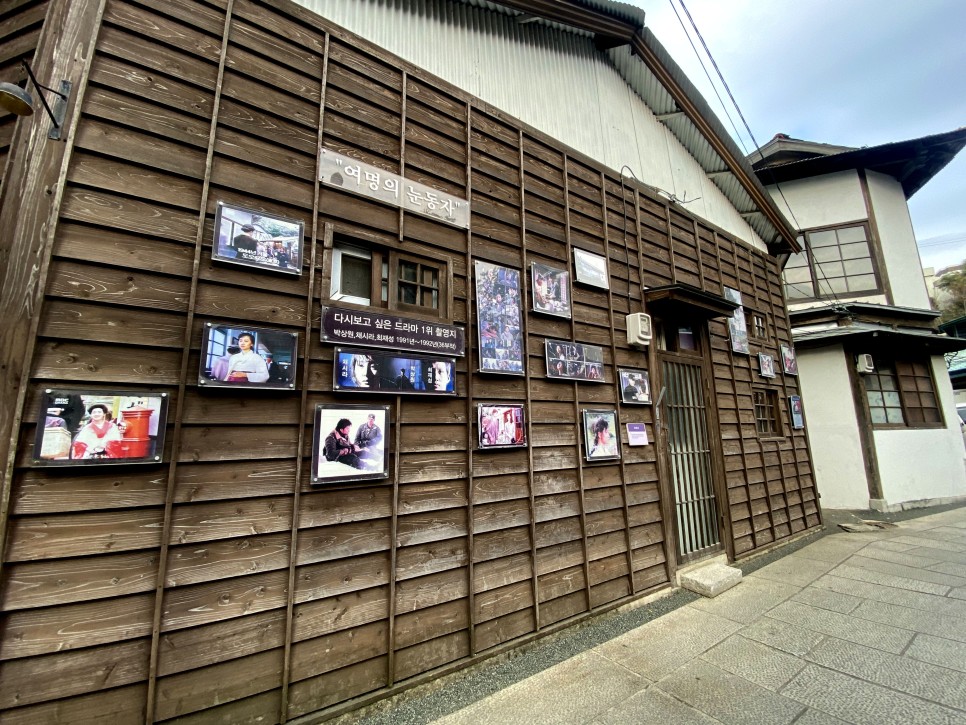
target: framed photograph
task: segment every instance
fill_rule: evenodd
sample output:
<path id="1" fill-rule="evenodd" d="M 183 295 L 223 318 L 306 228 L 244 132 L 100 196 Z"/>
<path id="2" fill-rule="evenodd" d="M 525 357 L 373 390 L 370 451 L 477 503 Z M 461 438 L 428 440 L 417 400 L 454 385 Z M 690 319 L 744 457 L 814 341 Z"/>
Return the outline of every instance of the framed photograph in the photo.
<path id="1" fill-rule="evenodd" d="M 303 221 L 268 215 L 258 211 L 228 204 L 218 201 L 217 206 L 211 259 L 297 276 L 302 273 L 303 241 Z"/>
<path id="2" fill-rule="evenodd" d="M 547 369 L 547 377 L 557 379 L 566 379 L 601 383 L 606 382 L 604 378 L 603 351 L 601 347 L 551 339 L 545 339 L 545 358 Z"/>
<path id="3" fill-rule="evenodd" d="M 476 296 L 481 372 L 524 375 L 525 351 L 522 336 L 521 271 L 481 261 L 475 261 Z"/>
<path id="4" fill-rule="evenodd" d="M 439 395 L 455 395 L 455 359 L 447 357 L 419 356 L 390 351 L 383 352 L 335 347 L 333 360 L 334 390 L 345 392 Z"/>
<path id="5" fill-rule="evenodd" d="M 585 456 L 586 461 L 621 460 L 619 428 L 617 422 L 617 411 L 613 409 L 582 409 L 582 418 Z"/>
<path id="6" fill-rule="evenodd" d="M 294 389 L 298 346 L 298 333 L 269 328 L 240 326 L 235 323 L 222 323 L 204 322 L 199 373 L 199 385 L 207 387 L 255 388 L 262 389 Z"/>
<path id="7" fill-rule="evenodd" d="M 317 404 L 315 416 L 311 484 L 318 485 L 387 478 L 389 474 L 389 446 L 386 438 L 390 430 L 390 406 L 343 404 Z"/>
<path id="8" fill-rule="evenodd" d="M 804 429 L 803 409 L 801 397 L 797 395 L 789 396 L 789 407 L 792 424 L 793 429 Z"/>
<path id="9" fill-rule="evenodd" d="M 742 299 L 740 291 L 726 286 L 723 289 L 724 297 L 730 301 L 738 304 L 739 306 L 733 313 L 728 322 L 732 351 L 743 354 L 750 354 L 750 349 L 748 336 L 746 319 L 742 305 Z"/>
<path id="10" fill-rule="evenodd" d="M 609 277 L 607 261 L 604 257 L 574 248 L 574 271 L 576 282 L 604 289 L 609 289 Z"/>
<path id="11" fill-rule="evenodd" d="M 33 457 L 34 464 L 41 466 L 81 466 L 115 464 L 153 463 L 162 462 L 168 400 L 167 393 L 126 390 L 120 391 L 90 391 L 82 389 L 46 389 L 41 398 Z"/>
<path id="12" fill-rule="evenodd" d="M 512 404 L 480 403 L 478 407 L 478 429 L 479 435 L 478 444 L 480 449 L 508 448 L 527 447 L 524 405 Z"/>
<path id="13" fill-rule="evenodd" d="M 650 404 L 651 400 L 649 382 L 649 375 L 647 371 L 634 369 L 618 369 L 621 394 L 621 401 L 625 404 Z"/>
<path id="14" fill-rule="evenodd" d="M 534 262 L 531 266 L 531 284 L 533 311 L 567 318 L 571 318 L 570 285 L 570 276 L 569 272 Z"/>
<path id="15" fill-rule="evenodd" d="M 782 344 L 780 346 L 780 350 L 782 362 L 782 366 L 784 373 L 791 375 L 798 375 L 797 360 L 794 347 Z"/>
<path id="16" fill-rule="evenodd" d="M 767 378 L 773 378 L 776 376 L 774 363 L 774 359 L 772 356 L 765 353 L 759 353 L 758 356 L 759 361 L 760 375 Z"/>

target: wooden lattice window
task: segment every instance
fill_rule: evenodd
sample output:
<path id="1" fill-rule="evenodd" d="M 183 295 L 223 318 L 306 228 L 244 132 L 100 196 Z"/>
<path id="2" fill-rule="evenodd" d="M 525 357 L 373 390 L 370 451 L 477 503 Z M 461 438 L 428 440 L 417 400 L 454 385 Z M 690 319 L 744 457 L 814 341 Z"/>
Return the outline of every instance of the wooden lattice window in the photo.
<path id="1" fill-rule="evenodd" d="M 783 276 L 786 299 L 790 302 L 855 296 L 879 293 L 883 290 L 879 281 L 869 229 L 866 224 L 852 224 L 839 227 L 805 231 L 799 240 L 804 252 L 791 255 L 784 268 Z"/>
<path id="2" fill-rule="evenodd" d="M 766 340 L 768 336 L 767 333 L 767 319 L 765 314 L 754 310 L 746 310 L 746 326 L 750 337 L 755 339 Z"/>
<path id="3" fill-rule="evenodd" d="M 334 301 L 343 301 L 361 305 L 447 317 L 449 300 L 447 295 L 448 267 L 445 261 L 430 261 L 392 251 L 364 247 L 360 244 L 345 243 L 341 239 L 336 241 L 328 262 L 331 284 L 329 298 Z"/>
<path id="4" fill-rule="evenodd" d="M 756 387 L 753 391 L 754 411 L 757 430 L 760 436 L 778 436 L 782 434 L 779 421 L 779 411 L 778 396 L 775 390 Z"/>
<path id="5" fill-rule="evenodd" d="M 895 360 L 882 356 L 874 356 L 874 372 L 862 374 L 871 421 L 874 427 L 942 427 L 943 420 L 928 359 L 910 360 Z"/>

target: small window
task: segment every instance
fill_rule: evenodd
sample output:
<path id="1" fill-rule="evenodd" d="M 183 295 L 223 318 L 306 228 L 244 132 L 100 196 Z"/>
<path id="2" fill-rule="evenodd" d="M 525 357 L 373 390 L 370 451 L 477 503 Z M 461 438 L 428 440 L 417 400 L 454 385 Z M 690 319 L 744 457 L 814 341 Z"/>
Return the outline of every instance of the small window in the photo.
<path id="1" fill-rule="evenodd" d="M 757 388 L 753 390 L 754 409 L 757 431 L 760 436 L 771 437 L 782 435 L 779 422 L 778 396 L 776 390 Z"/>
<path id="2" fill-rule="evenodd" d="M 940 427 L 944 425 L 928 358 L 895 360 L 887 356 L 875 355 L 874 360 L 874 372 L 861 375 L 872 424 L 877 427 L 908 427 L 917 428 Z"/>
<path id="3" fill-rule="evenodd" d="M 751 338 L 763 340 L 767 340 L 767 319 L 764 313 L 746 309 L 746 327 Z"/>
<path id="4" fill-rule="evenodd" d="M 369 306 L 431 314 L 441 317 L 447 317 L 447 267 L 445 262 L 430 261 L 396 252 L 365 248 L 337 241 L 331 253 L 331 280 L 329 298 L 334 301 L 342 301 Z"/>

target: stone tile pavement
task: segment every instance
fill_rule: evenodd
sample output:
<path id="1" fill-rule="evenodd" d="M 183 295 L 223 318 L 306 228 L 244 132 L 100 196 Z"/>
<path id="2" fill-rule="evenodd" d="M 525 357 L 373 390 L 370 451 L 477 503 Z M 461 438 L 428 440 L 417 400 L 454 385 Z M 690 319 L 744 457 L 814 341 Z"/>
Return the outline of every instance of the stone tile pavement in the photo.
<path id="1" fill-rule="evenodd" d="M 826 536 L 745 576 L 742 583 L 714 599 L 679 598 L 676 609 L 611 638 L 599 637 L 573 656 L 550 658 L 548 667 L 517 681 L 483 688 L 482 697 L 471 702 L 442 699 L 431 706 L 383 711 L 384 722 L 433 722 L 437 725 L 499 725 L 658 723 L 662 725 L 727 723 L 815 725 L 837 723 L 916 725 L 920 723 L 966 723 L 966 506 L 906 521 L 873 533 L 839 533 Z"/>

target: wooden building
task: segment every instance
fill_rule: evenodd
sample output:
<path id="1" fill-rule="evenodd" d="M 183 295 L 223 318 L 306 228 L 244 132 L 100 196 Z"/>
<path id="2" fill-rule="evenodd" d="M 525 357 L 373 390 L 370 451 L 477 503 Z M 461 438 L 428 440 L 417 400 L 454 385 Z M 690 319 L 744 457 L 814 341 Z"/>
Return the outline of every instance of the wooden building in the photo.
<path id="1" fill-rule="evenodd" d="M 2 466 L 0 712 L 7 723 L 310 721 L 349 710 L 671 585 L 681 563 L 712 553 L 741 558 L 821 524 L 805 431 L 792 426 L 788 399 L 800 393 L 795 375 L 759 368 L 792 342 L 779 272 L 783 255 L 797 249 L 795 237 L 744 161 L 648 31 L 595 2 L 529 3 L 540 17 L 579 29 L 586 48 L 624 46 L 676 110 L 660 123 L 681 124 L 675 153 L 704 144 L 705 192 L 744 235 L 607 165 L 287 0 L 16 0 L 0 5 L 2 80 L 27 84 L 19 59 L 27 57 L 40 84 L 72 83 L 60 140 L 48 139 L 51 122 L 40 106 L 33 117 L 0 116 L 3 169 L 0 227 L 0 459 Z M 334 391 L 333 344 L 320 338 L 323 305 L 337 305 L 465 332 L 465 355 L 455 355 L 455 396 Z M 47 390 L 164 395 L 168 410 L 148 463 L 115 465 L 38 466 L 36 442 L 51 424 Z M 201 383 L 202 343 L 210 323 L 267 328 L 296 335 L 295 374 L 288 388 L 210 390 Z M 388 478 L 314 483 L 317 405 L 360 403 L 387 407 Z M 219 203 L 302 223 L 305 239 L 296 275 L 212 260 Z M 520 272 L 524 375 L 482 370 L 474 267 L 481 262 Z M 466 205 L 465 227 L 319 181 L 325 158 L 353 159 Z M 531 264 L 573 272 L 575 249 L 606 259 L 606 287 L 573 281 L 570 316 L 544 315 L 532 310 Z M 527 446 L 480 449 L 479 404 L 522 405 Z M 332 291 L 336 264 L 349 247 L 370 263 L 374 291 L 386 284 L 386 302 L 364 306 Z M 600 349 L 602 377 L 580 381 L 548 377 L 547 339 Z M 592 461 L 580 418 L 586 409 L 614 410 L 621 457 Z M 648 372 L 651 405 L 622 403 L 619 367 Z M 655 336 L 648 346 L 629 346 L 625 317 L 650 313 Z M 736 351 L 727 323 L 737 310 L 748 318 L 749 352 Z M 648 445 L 629 445 L 626 423 L 644 424 Z M 402 293 L 413 268 L 418 269 L 418 296 Z"/>

